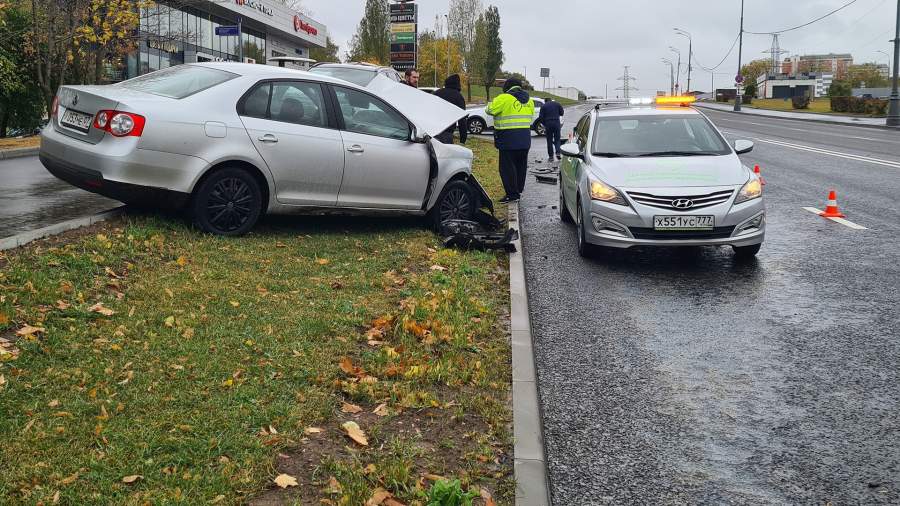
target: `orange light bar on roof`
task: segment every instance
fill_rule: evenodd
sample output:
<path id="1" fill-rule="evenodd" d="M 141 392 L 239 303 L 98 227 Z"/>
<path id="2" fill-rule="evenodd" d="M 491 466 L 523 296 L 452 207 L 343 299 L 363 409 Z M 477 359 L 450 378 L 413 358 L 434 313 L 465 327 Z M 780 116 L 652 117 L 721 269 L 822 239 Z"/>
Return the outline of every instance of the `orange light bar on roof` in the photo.
<path id="1" fill-rule="evenodd" d="M 692 103 L 696 102 L 696 97 L 692 96 L 671 96 L 667 97 L 656 97 L 656 103 L 662 105 L 681 105 L 685 106 Z"/>

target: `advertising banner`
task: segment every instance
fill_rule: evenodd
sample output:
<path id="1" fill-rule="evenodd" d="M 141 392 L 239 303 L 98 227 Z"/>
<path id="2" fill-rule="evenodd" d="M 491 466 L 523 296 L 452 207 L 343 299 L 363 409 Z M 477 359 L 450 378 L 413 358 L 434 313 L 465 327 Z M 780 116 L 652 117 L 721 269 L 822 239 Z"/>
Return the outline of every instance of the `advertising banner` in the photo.
<path id="1" fill-rule="evenodd" d="M 418 11 L 417 6 L 413 1 L 402 1 L 389 5 L 390 24 L 390 58 L 392 67 L 400 72 L 417 67 L 417 33 Z"/>

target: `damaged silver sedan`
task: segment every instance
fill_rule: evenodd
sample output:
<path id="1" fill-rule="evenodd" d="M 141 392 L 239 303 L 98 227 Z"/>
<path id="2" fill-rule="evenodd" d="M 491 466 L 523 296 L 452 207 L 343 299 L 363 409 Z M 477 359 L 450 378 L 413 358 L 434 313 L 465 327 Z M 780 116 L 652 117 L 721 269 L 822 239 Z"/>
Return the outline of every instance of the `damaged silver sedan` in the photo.
<path id="1" fill-rule="evenodd" d="M 245 235 L 264 214 L 334 210 L 358 213 L 398 213 L 425 215 L 436 225 L 451 219 L 471 219 L 480 207 L 492 204 L 472 174 L 473 151 L 463 147 L 439 143 L 431 138 L 465 116 L 466 112 L 438 98 L 380 76 L 364 88 L 333 77 L 271 66 L 231 63 L 207 63 L 176 66 L 110 86 L 62 86 L 54 102 L 50 125 L 42 133 L 40 160 L 53 175 L 83 189 L 128 203 L 187 210 L 197 226 L 208 232 L 223 235 Z"/>

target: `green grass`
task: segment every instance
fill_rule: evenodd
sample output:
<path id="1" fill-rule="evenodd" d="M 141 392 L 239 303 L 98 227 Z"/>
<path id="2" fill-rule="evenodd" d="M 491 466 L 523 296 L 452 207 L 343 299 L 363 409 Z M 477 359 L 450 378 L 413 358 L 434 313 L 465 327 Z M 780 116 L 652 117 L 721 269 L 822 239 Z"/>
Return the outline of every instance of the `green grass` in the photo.
<path id="1" fill-rule="evenodd" d="M 490 489 L 500 503 L 512 503 L 514 492 L 511 477 L 510 350 L 504 316 L 508 306 L 508 272 L 505 254 L 444 250 L 420 220 L 310 217 L 272 218 L 246 238 L 230 239 L 200 234 L 179 220 L 153 216 L 132 216 L 0 255 L 0 354 L 0 504 L 61 504 L 244 503 L 262 493 L 287 494 L 285 500 L 326 498 L 353 504 L 382 487 L 404 501 L 422 500 L 428 490 L 422 473 L 434 473 L 460 479 L 466 487 Z M 473 140 L 479 178 L 495 198 L 501 195 L 494 149 L 485 141 Z M 341 433 L 341 422 L 355 419 L 370 438 L 368 447 L 357 446 Z M 273 490 L 272 479 L 293 465 L 300 488 Z M 365 408 L 359 416 L 340 412 L 343 401 Z M 46 330 L 27 336 L 15 336 L 26 323 Z M 334 496 L 324 489 L 334 477 L 343 491 Z M 377 418 L 371 411 L 384 402 L 391 415 Z M 89 309 L 98 302 L 115 313 L 105 316 Z M 313 426 L 325 429 L 321 436 L 309 436 L 304 429 Z M 415 416 L 424 418 L 414 432 Z M 298 464 L 313 457 L 310 468 Z"/>
<path id="2" fill-rule="evenodd" d="M 793 108 L 791 100 L 777 99 L 753 99 L 752 104 L 742 106 L 742 107 L 770 110 L 805 113 L 810 113 L 825 114 L 847 116 L 867 116 L 847 113 L 838 113 L 831 111 L 830 99 L 826 97 L 814 99 L 810 101 L 809 108 L 800 110 Z M 728 103 L 734 104 L 733 100 Z"/>

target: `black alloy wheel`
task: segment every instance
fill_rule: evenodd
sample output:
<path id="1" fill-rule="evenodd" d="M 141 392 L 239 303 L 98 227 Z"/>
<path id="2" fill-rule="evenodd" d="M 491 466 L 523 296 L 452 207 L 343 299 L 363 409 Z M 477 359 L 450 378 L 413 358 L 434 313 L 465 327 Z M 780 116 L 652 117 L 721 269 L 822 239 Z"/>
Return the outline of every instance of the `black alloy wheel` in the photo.
<path id="1" fill-rule="evenodd" d="M 474 216 L 477 209 L 478 205 L 474 191 L 468 183 L 460 180 L 449 182 L 445 187 L 440 198 L 432 210 L 433 224 L 436 230 L 439 230 L 442 223 L 449 220 L 471 220 Z"/>
<path id="2" fill-rule="evenodd" d="M 227 168 L 216 172 L 202 183 L 195 194 L 192 212 L 196 224 L 204 231 L 218 235 L 235 236 L 246 234 L 256 223 L 262 213 L 262 194 L 259 184 L 253 176 L 243 169 L 235 168 Z"/>
<path id="3" fill-rule="evenodd" d="M 468 127 L 469 133 L 474 134 L 479 134 L 483 133 L 486 128 L 486 124 L 484 120 L 480 118 L 476 117 L 470 119 L 468 123 Z"/>

